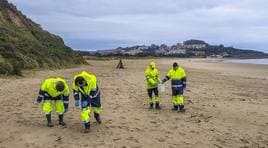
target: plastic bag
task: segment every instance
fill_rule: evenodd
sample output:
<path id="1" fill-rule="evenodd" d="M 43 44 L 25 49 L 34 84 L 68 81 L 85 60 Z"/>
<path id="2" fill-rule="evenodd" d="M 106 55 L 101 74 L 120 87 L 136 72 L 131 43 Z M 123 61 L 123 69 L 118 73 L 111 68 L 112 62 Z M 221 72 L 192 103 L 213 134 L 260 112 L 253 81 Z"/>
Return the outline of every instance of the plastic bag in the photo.
<path id="1" fill-rule="evenodd" d="M 165 92 L 165 84 L 158 84 L 158 85 L 160 92 Z"/>

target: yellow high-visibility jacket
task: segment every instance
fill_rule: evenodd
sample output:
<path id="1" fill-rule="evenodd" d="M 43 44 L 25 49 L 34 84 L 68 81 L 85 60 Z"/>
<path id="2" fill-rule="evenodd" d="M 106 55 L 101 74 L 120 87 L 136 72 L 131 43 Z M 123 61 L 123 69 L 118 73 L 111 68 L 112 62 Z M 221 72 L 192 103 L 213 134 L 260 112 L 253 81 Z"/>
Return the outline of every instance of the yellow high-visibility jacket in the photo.
<path id="1" fill-rule="evenodd" d="M 186 85 L 186 74 L 183 68 L 182 67 L 178 67 L 176 70 L 172 68 L 169 71 L 167 75 L 167 78 L 170 79 L 171 79 L 172 87 L 176 88 L 177 86 L 177 88 L 180 87 L 185 87 Z"/>
<path id="2" fill-rule="evenodd" d="M 97 86 L 97 80 L 95 75 L 88 73 L 84 71 L 79 74 L 74 76 L 74 81 L 73 79 L 72 87 L 74 91 L 78 91 L 85 95 L 89 96 L 91 92 L 92 91 L 96 91 L 98 89 Z M 84 78 L 86 82 L 87 85 L 82 88 L 77 86 L 75 83 L 75 79 L 79 76 L 80 76 Z"/>
<path id="3" fill-rule="evenodd" d="M 48 93 L 51 97 L 56 97 L 60 95 L 68 96 L 69 94 L 69 88 L 65 80 L 61 78 L 57 77 L 58 78 L 51 78 L 47 79 L 42 83 L 41 87 L 41 91 Z M 64 90 L 62 92 L 58 92 L 56 89 L 56 85 L 59 81 L 63 82 L 65 86 Z"/>
<path id="4" fill-rule="evenodd" d="M 145 72 L 146 82 L 147 86 L 146 84 L 147 89 L 150 89 L 158 87 L 157 84 L 160 83 L 160 79 L 158 75 L 158 69 L 156 68 L 153 69 L 149 66 L 148 66 Z"/>

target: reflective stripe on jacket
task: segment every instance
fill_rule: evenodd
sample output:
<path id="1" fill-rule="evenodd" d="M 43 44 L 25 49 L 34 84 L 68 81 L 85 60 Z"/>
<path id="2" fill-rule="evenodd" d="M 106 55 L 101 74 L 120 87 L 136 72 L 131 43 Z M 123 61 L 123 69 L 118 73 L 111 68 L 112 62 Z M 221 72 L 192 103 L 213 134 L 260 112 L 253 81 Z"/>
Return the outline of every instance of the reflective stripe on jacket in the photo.
<path id="1" fill-rule="evenodd" d="M 183 68 L 181 67 L 179 67 L 175 70 L 174 68 L 170 69 L 167 75 L 167 77 L 171 79 L 171 83 L 172 87 L 183 87 L 185 85 L 186 81 L 186 74 Z"/>

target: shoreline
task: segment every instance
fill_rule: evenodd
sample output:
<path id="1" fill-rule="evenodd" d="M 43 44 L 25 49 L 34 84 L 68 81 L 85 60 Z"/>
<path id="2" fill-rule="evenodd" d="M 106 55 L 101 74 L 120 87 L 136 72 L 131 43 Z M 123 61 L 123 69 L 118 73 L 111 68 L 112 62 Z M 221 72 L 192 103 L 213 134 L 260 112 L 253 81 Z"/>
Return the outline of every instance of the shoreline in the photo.
<path id="1" fill-rule="evenodd" d="M 265 58 L 261 59 L 231 59 L 225 60 L 226 63 L 230 63 L 245 64 L 249 64 L 264 65 L 268 65 L 268 58 Z"/>

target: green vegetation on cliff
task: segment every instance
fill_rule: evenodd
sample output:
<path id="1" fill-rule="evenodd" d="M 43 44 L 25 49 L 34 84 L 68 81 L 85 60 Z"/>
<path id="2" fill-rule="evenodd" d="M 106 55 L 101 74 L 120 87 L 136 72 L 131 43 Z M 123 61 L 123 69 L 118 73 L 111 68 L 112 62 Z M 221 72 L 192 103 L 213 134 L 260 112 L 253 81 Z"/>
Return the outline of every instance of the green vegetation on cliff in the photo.
<path id="1" fill-rule="evenodd" d="M 66 46 L 63 41 L 60 37 L 52 34 L 42 29 L 40 26 L 29 19 L 16 9 L 16 7 L 5 0 L 0 0 L 0 74 L 20 74 L 21 70 L 24 69 L 52 68 L 61 68 L 83 63 L 83 59 L 78 53 L 74 51 L 69 47 Z"/>

